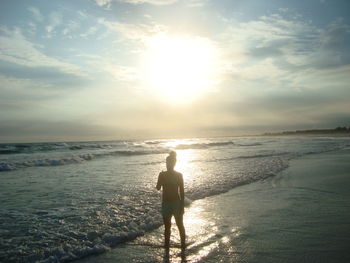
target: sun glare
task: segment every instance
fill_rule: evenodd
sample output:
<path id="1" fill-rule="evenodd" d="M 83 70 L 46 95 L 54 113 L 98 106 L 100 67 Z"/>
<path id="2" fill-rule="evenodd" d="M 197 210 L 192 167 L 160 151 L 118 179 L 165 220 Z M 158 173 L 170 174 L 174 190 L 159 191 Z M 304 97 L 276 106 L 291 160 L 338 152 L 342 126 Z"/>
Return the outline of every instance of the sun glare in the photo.
<path id="1" fill-rule="evenodd" d="M 149 39 L 147 43 L 147 49 L 143 58 L 143 65 L 144 79 L 147 85 L 157 97 L 169 103 L 176 104 L 188 103 L 201 96 L 211 90 L 215 81 L 215 62 L 217 59 L 217 52 L 214 46 L 208 40 L 203 38 L 177 37 L 173 37 L 163 34 L 159 34 Z"/>

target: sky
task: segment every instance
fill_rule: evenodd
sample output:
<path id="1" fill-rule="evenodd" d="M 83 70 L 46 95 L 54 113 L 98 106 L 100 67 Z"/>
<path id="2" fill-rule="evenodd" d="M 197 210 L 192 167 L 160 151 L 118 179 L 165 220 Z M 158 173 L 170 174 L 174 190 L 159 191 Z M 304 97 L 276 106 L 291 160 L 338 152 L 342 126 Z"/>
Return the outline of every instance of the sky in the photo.
<path id="1" fill-rule="evenodd" d="M 285 130 L 328 128 L 350 125 L 350 1 L 328 0 L 154 0 L 2 0 L 0 6 L 0 142 L 37 141 L 70 141 L 217 136 L 252 134 Z"/>

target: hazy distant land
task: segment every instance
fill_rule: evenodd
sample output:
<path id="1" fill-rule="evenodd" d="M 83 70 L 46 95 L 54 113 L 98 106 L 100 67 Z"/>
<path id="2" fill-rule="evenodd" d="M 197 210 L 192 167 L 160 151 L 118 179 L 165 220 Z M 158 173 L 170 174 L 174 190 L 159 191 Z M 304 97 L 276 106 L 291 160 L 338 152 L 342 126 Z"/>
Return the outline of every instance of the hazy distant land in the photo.
<path id="1" fill-rule="evenodd" d="M 339 135 L 350 136 L 350 125 L 347 129 L 347 127 L 337 127 L 333 129 L 317 129 L 303 130 L 287 131 L 268 133 L 266 133 L 262 134 L 265 136 L 276 135 Z"/>

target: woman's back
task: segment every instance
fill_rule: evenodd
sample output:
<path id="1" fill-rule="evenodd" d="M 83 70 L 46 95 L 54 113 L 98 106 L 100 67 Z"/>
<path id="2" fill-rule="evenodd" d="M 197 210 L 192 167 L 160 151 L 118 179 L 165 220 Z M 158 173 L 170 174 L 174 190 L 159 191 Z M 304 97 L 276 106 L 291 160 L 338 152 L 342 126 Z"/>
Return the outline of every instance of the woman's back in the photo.
<path id="1" fill-rule="evenodd" d="M 169 171 L 161 172 L 159 176 L 160 182 L 160 183 L 163 187 L 163 195 L 162 193 L 163 198 L 163 202 L 169 202 L 177 200 L 180 200 L 179 192 L 179 188 L 183 182 L 182 178 L 182 174 L 173 170 L 174 171 Z"/>

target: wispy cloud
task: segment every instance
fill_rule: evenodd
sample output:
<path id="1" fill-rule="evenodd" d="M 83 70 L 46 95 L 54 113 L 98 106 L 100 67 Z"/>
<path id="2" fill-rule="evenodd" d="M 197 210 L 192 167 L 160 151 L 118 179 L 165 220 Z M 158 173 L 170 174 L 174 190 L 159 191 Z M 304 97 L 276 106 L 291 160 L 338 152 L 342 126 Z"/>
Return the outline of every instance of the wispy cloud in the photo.
<path id="1" fill-rule="evenodd" d="M 85 32 L 80 34 L 80 37 L 85 38 L 86 38 L 95 34 L 98 30 L 99 29 L 95 26 L 91 26 L 93 27 L 88 28 Z"/>
<path id="2" fill-rule="evenodd" d="M 80 28 L 80 24 L 76 21 L 71 20 L 71 21 L 68 22 L 65 27 L 62 31 L 62 33 L 65 37 L 66 36 L 70 38 L 73 38 L 74 35 L 70 34 L 73 33 Z"/>
<path id="3" fill-rule="evenodd" d="M 15 105 L 17 102 L 17 106 L 19 103 L 23 106 L 23 104 L 32 106 L 39 100 L 46 100 L 49 96 L 52 98 L 57 97 L 58 92 L 53 89 L 48 89 L 52 86 L 44 82 L 34 80 L 27 78 L 17 78 L 0 75 L 1 91 L 2 95 L 0 101 L 1 113 L 6 109 L 1 106 L 5 103 L 7 105 L 11 104 Z"/>
<path id="4" fill-rule="evenodd" d="M 139 4 L 146 3 L 156 5 L 167 5 L 172 4 L 179 1 L 180 0 L 119 0 L 117 1 L 123 2 L 135 4 Z"/>
<path id="5" fill-rule="evenodd" d="M 144 41 L 149 37 L 157 33 L 164 32 L 167 30 L 165 26 L 158 24 L 154 23 L 144 24 L 131 24 L 112 21 L 109 21 L 103 18 L 99 18 L 97 22 L 105 26 L 111 31 L 113 31 L 119 33 L 122 38 L 130 40 L 134 40 L 143 42 Z"/>
<path id="6" fill-rule="evenodd" d="M 126 82 L 131 82 L 135 81 L 139 79 L 139 75 L 138 70 L 132 67 L 128 67 L 124 66 L 109 64 L 110 65 L 105 65 L 104 70 L 112 75 L 116 80 Z"/>
<path id="7" fill-rule="evenodd" d="M 0 60 L 6 61 L 27 67 L 51 67 L 56 68 L 66 73 L 82 76 L 81 69 L 77 66 L 60 60 L 46 55 L 39 50 L 40 46 L 28 41 L 22 33 L 21 29 L 17 28 L 10 30 L 5 27 L 0 27 L 0 31 L 2 35 L 0 37 L 1 46 L 0 47 L 1 52 L 0 55 Z"/>
<path id="8" fill-rule="evenodd" d="M 327 28 L 319 28 L 315 25 L 299 16 L 288 13 L 284 16 L 277 14 L 269 16 L 264 16 L 257 20 L 246 22 L 227 21 L 227 30 L 220 36 L 227 53 L 231 53 L 235 55 L 236 59 L 231 55 L 227 61 L 228 67 L 232 73 L 248 79 L 273 79 L 279 81 L 291 80 L 303 74 L 307 74 L 305 70 L 340 67 L 350 62 L 350 57 L 344 48 L 349 44 L 347 38 L 350 34 L 349 26 L 338 21 L 331 23 Z"/>
<path id="9" fill-rule="evenodd" d="M 252 123 L 257 127 L 263 127 L 265 122 L 270 127 L 287 127 L 286 116 L 294 127 L 298 125 L 306 127 L 328 125 L 337 114 L 342 122 L 349 120 L 348 100 L 350 93 L 348 86 L 350 82 L 350 60 L 348 51 L 350 31 L 349 26 L 338 18 L 323 28 L 297 14 L 294 14 L 288 10 L 281 10 L 281 14 L 265 16 L 250 21 L 240 22 L 236 20 L 224 19 L 225 31 L 216 37 L 224 53 L 222 59 L 225 65 L 225 87 L 221 88 L 222 94 L 231 94 L 225 98 L 212 96 L 210 102 L 203 103 L 208 108 L 217 110 L 220 114 L 217 118 L 217 124 L 222 120 L 222 125 L 237 125 L 249 127 Z"/>
<path id="10" fill-rule="evenodd" d="M 50 13 L 48 18 L 49 22 L 47 26 L 46 27 L 47 35 L 45 35 L 49 38 L 51 38 L 55 31 L 56 27 L 60 25 L 62 22 L 62 15 L 58 12 L 54 12 Z"/>
<path id="11" fill-rule="evenodd" d="M 95 0 L 96 4 L 103 7 L 108 8 L 110 8 L 113 1 L 114 2 L 121 2 L 133 4 L 146 4 L 144 3 L 155 5 L 169 5 L 179 1 L 180 0 Z M 198 1 L 199 0 L 195 1 L 198 2 Z"/>
<path id="12" fill-rule="evenodd" d="M 193 7 L 201 7 L 205 5 L 208 1 L 209 0 L 190 0 L 188 4 L 188 6 Z"/>
<path id="13" fill-rule="evenodd" d="M 108 9 L 110 8 L 112 0 L 95 0 L 96 4 L 99 6 L 104 7 Z"/>
<path id="14" fill-rule="evenodd" d="M 43 16 L 38 8 L 34 7 L 29 7 L 28 9 L 36 21 L 41 22 L 44 20 L 44 16 Z"/>
<path id="15" fill-rule="evenodd" d="M 95 69 L 95 72 L 99 71 L 107 74 L 112 77 L 110 80 L 122 82 L 134 82 L 134 84 L 140 79 L 140 75 L 139 71 L 136 67 L 120 65 L 119 64 L 108 59 L 102 56 L 97 55 L 93 54 L 82 54 L 84 53 L 76 55 L 84 60 L 86 64 Z"/>

